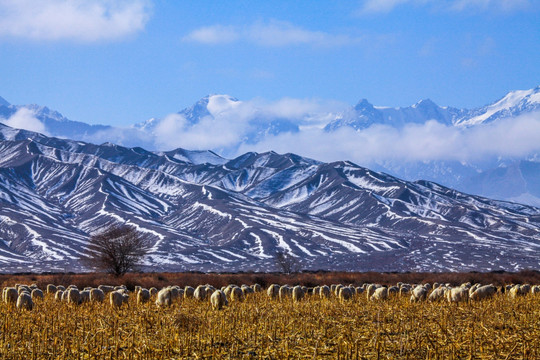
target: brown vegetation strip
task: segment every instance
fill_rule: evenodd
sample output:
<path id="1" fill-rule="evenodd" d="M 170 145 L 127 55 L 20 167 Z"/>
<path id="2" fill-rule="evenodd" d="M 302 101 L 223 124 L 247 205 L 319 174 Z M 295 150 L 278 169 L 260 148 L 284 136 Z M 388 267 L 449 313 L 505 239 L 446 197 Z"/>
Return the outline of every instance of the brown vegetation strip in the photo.
<path id="1" fill-rule="evenodd" d="M 44 275 L 38 274 L 0 274 L 0 283 L 2 287 L 17 283 L 26 284 L 36 283 L 42 290 L 48 283 L 59 284 L 74 284 L 80 289 L 88 286 L 95 287 L 101 284 L 118 285 L 125 284 L 131 291 L 137 284 L 147 288 L 154 287 L 159 288 L 170 285 L 191 286 L 196 286 L 200 284 L 211 284 L 217 287 L 225 286 L 229 284 L 259 284 L 266 287 L 273 283 L 282 284 L 296 284 L 308 286 L 314 286 L 322 284 L 351 284 L 360 285 L 364 283 L 376 283 L 390 285 L 398 282 L 411 283 L 449 283 L 455 286 L 466 282 L 488 284 L 492 284 L 497 286 L 520 283 L 540 284 L 540 271 L 526 270 L 517 273 L 499 272 L 478 273 L 474 272 L 464 273 L 383 273 L 367 272 L 363 273 L 347 272 L 304 272 L 287 275 L 278 273 L 192 273 L 129 273 L 120 277 L 99 273 L 77 274 L 69 273 Z"/>

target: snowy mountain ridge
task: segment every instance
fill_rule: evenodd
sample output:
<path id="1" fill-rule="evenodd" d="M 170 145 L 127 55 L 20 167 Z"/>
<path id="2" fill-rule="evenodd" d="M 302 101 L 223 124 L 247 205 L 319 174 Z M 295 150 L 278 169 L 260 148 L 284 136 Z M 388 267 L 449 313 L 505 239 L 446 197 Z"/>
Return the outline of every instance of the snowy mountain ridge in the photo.
<path id="1" fill-rule="evenodd" d="M 468 195 L 427 181 L 409 182 L 346 162 L 325 163 L 292 154 L 262 153 L 247 153 L 233 159 L 224 159 L 213 153 L 178 149 L 168 152 L 151 152 L 139 147 L 129 148 L 109 143 L 100 145 L 45 136 L 27 131 L 15 130 L 0 124 L 0 263 L 5 271 L 51 271 L 84 270 L 79 260 L 84 253 L 89 236 L 113 223 L 128 223 L 150 237 L 154 245 L 146 260 L 145 269 L 157 271 L 197 270 L 204 271 L 276 271 L 275 254 L 279 251 L 289 252 L 305 269 L 376 271 L 514 270 L 537 266 L 540 247 L 540 209 Z"/>

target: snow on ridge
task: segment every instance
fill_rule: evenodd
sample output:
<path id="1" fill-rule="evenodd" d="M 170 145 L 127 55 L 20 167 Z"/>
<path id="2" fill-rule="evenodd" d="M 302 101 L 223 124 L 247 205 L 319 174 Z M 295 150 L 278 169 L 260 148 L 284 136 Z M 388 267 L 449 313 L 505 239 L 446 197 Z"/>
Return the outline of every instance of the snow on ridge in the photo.
<path id="1" fill-rule="evenodd" d="M 481 124 L 493 116 L 502 111 L 508 110 L 516 107 L 523 103 L 530 104 L 540 104 L 540 92 L 536 89 L 532 89 L 528 90 L 518 90 L 509 92 L 508 94 L 498 101 L 481 109 L 484 112 L 479 115 L 458 122 L 456 125 L 461 126 L 468 126 Z"/>
<path id="2" fill-rule="evenodd" d="M 224 218 L 228 218 L 230 220 L 234 219 L 232 215 L 218 210 L 210 206 L 199 202 L 195 202 L 193 205 L 193 207 L 197 207 L 201 208 L 205 211 L 207 211 L 215 214 L 219 216 Z"/>

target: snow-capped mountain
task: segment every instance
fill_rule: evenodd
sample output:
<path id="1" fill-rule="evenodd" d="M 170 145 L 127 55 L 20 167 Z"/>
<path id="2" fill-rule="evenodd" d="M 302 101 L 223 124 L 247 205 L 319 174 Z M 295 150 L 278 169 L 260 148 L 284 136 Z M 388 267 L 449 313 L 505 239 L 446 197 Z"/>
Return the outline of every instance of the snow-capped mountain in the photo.
<path id="1" fill-rule="evenodd" d="M 106 143 L 101 145 L 49 137 L 0 125 L 0 262 L 4 271 L 46 270 L 50 271 L 81 270 L 79 258 L 85 252 L 88 236 L 112 223 L 129 223 L 152 239 L 154 246 L 146 261 L 147 270 L 206 270 L 223 271 L 276 269 L 274 256 L 277 251 L 289 252 L 306 269 L 402 271 L 409 270 L 514 270 L 538 266 L 540 245 L 540 209 L 468 195 L 427 181 L 409 182 L 346 162 L 325 163 L 292 154 L 248 153 L 229 160 L 210 152 L 194 152 L 181 149 L 160 153 Z"/>
<path id="2" fill-rule="evenodd" d="M 540 86 L 533 89 L 513 91 L 494 103 L 468 112 L 466 116 L 458 118 L 454 121 L 455 125 L 462 126 L 472 126 L 495 121 L 499 119 L 512 117 L 531 112 L 540 110 Z"/>
<path id="3" fill-rule="evenodd" d="M 324 128 L 328 131 L 333 131 L 344 126 L 348 126 L 358 130 L 367 128 L 375 124 L 380 124 L 401 127 L 407 124 L 422 123 L 433 120 L 446 125 L 465 126 L 473 126 L 536 111 L 540 109 L 540 86 L 533 89 L 527 90 L 512 91 L 499 100 L 489 105 L 470 110 L 439 106 L 427 98 L 409 107 L 397 108 L 374 106 L 364 98 L 353 108 L 339 116 Z"/>
<path id="4" fill-rule="evenodd" d="M 90 125 L 70 120 L 53 110 L 37 105 L 12 105 L 0 98 L 0 120 L 8 119 L 22 109 L 28 109 L 43 125 L 44 132 L 48 135 L 94 143 L 109 142 L 129 147 L 140 147 L 154 151 L 164 151 L 177 146 L 185 146 L 199 149 L 203 162 L 217 154 L 216 162 L 220 156 L 235 157 L 242 146 L 250 146 L 278 134 L 300 134 L 315 123 L 307 118 L 314 116 L 324 121 L 322 125 L 327 133 L 349 128 L 360 131 L 374 125 L 382 125 L 393 128 L 400 128 L 410 124 L 420 124 L 434 120 L 446 126 L 463 129 L 475 127 L 481 128 L 482 124 L 495 123 L 504 118 L 540 112 L 540 87 L 528 90 L 512 91 L 494 103 L 471 110 L 439 106 L 429 99 L 420 101 L 412 106 L 400 108 L 374 106 L 364 99 L 355 106 L 340 112 L 320 114 L 312 114 L 291 118 L 270 111 L 266 108 L 253 106 L 228 95 L 208 95 L 191 106 L 175 113 L 176 117 L 154 118 L 128 128 L 119 128 L 102 125 Z M 466 192 L 499 199 L 515 201 L 540 206 L 540 197 L 536 188 L 536 179 L 540 178 L 540 171 L 536 170 L 540 161 L 538 153 L 519 158 L 490 158 L 472 162 L 440 160 L 418 161 L 387 160 L 369 163 L 369 167 L 411 181 L 421 179 L 433 181 Z M 209 136 L 206 132 L 208 128 L 229 129 L 227 135 L 217 131 L 212 137 L 218 138 L 222 136 L 228 139 L 209 149 L 214 155 L 208 153 L 206 148 L 193 141 L 186 145 L 171 145 L 161 139 L 168 136 L 175 140 Z M 505 186 L 500 186 L 503 173 Z M 177 137 L 174 129 L 181 129 Z"/>
<path id="5" fill-rule="evenodd" d="M 362 99 L 357 105 L 342 114 L 328 124 L 325 128 L 326 131 L 334 131 L 344 126 L 348 126 L 358 130 L 365 129 L 376 124 L 387 125 L 395 127 L 403 127 L 404 125 L 413 123 L 422 124 L 429 120 L 433 120 L 448 125 L 453 124 L 456 119 L 462 116 L 467 111 L 454 108 L 439 106 L 429 99 L 422 100 L 412 106 L 401 108 L 397 108 L 374 106 L 365 99 Z"/>

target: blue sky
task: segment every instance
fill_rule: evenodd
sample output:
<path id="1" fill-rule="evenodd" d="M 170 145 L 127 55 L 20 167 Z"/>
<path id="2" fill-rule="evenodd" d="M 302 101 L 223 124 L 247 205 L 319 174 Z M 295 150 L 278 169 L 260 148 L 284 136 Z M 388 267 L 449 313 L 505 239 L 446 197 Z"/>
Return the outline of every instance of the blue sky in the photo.
<path id="1" fill-rule="evenodd" d="M 207 94 L 224 93 L 245 100 L 256 98 L 274 101 L 285 98 L 335 100 L 352 105 L 363 97 L 377 105 L 408 106 L 423 98 L 430 98 L 440 105 L 472 108 L 492 102 L 511 90 L 532 88 L 540 85 L 540 0 L 412 0 L 342 1 L 244 1 L 58 0 L 0 0 L 0 96 L 15 104 L 37 103 L 58 110 L 73 120 L 125 126 L 154 117 L 161 117 L 190 105 Z"/>

